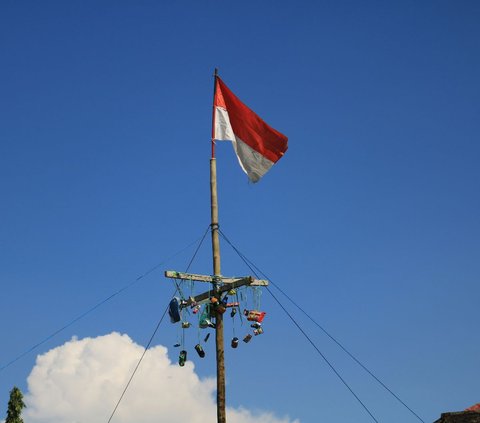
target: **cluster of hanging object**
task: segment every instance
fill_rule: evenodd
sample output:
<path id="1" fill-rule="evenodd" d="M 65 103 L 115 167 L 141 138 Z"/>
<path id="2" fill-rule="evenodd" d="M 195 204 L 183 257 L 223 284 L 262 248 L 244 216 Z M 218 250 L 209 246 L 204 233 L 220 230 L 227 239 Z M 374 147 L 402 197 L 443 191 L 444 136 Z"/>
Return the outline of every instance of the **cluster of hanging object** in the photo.
<path id="1" fill-rule="evenodd" d="M 184 330 L 194 326 L 186 319 L 187 315 L 196 315 L 198 318 L 198 329 L 216 329 L 215 318 L 217 314 L 224 315 L 230 308 L 230 316 L 233 321 L 233 336 L 231 342 L 231 348 L 236 349 L 240 343 L 239 339 L 235 334 L 235 319 L 238 314 L 242 324 L 244 318 L 248 323 L 250 328 L 248 333 L 243 338 L 243 343 L 249 343 L 253 337 L 264 333 L 262 325 L 266 312 L 260 311 L 256 309 L 250 309 L 244 308 L 242 312 L 239 299 L 236 289 L 232 289 L 220 299 L 213 296 L 208 299 L 206 303 L 200 304 L 196 303 L 193 297 L 190 297 L 186 300 L 175 296 L 169 303 L 168 312 L 171 323 L 180 325 L 182 331 L 181 342 L 177 342 L 174 347 L 183 347 L 179 354 L 178 364 L 183 367 L 187 360 L 187 352 L 185 348 L 185 337 Z M 200 358 L 205 358 L 205 352 L 202 346 L 199 334 L 199 341 L 194 348 Z M 209 332 L 203 339 L 203 343 L 207 342 L 210 336 Z M 229 297 L 235 297 L 237 301 L 229 302 Z"/>

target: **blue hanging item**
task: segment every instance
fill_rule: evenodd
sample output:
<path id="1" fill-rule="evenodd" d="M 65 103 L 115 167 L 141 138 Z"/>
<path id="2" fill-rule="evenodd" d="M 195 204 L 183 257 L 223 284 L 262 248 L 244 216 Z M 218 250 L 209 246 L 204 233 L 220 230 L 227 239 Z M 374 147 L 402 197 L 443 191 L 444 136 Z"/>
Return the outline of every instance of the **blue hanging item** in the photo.
<path id="1" fill-rule="evenodd" d="M 172 323 L 176 323 L 180 321 L 179 299 L 178 297 L 174 297 L 170 302 L 169 304 L 168 313 L 170 317 L 170 319 Z"/>

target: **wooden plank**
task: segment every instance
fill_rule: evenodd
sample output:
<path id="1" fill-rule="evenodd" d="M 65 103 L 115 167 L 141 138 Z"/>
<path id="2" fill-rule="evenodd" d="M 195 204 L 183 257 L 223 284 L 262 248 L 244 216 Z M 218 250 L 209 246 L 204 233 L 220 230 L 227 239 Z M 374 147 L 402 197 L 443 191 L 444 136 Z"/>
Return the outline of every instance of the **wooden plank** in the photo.
<path id="1" fill-rule="evenodd" d="M 213 283 L 213 277 L 209 275 L 203 275 L 187 273 L 172 271 L 165 271 L 165 277 L 170 278 L 186 280 L 205 282 L 208 282 Z"/>
<path id="2" fill-rule="evenodd" d="M 165 271 L 165 277 L 169 278 L 203 282 L 214 283 L 216 279 L 221 283 L 233 285 L 229 289 L 235 286 L 242 286 L 246 285 L 253 286 L 268 286 L 268 281 L 256 279 L 250 276 L 246 277 L 226 277 L 220 276 L 215 278 L 210 275 L 205 275 L 195 274 L 173 271 Z M 241 285 L 237 284 L 241 283 Z"/>

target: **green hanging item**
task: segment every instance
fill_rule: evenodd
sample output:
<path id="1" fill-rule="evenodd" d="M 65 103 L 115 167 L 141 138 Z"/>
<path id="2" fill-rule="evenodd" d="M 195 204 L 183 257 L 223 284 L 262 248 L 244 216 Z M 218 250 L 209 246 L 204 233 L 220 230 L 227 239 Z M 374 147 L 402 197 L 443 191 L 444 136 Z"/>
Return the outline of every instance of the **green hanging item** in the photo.
<path id="1" fill-rule="evenodd" d="M 205 304 L 204 309 L 201 315 L 200 316 L 199 323 L 199 327 L 204 329 L 208 327 L 215 328 L 215 325 L 211 322 L 210 317 L 211 312 L 210 305 L 209 303 Z"/>

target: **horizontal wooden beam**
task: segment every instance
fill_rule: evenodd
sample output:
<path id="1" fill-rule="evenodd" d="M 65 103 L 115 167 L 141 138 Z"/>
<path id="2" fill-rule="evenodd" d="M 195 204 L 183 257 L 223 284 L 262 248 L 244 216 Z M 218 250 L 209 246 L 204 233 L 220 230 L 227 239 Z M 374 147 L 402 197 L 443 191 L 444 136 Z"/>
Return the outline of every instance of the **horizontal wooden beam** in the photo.
<path id="1" fill-rule="evenodd" d="M 221 283 L 225 284 L 230 285 L 226 290 L 233 288 L 247 285 L 252 286 L 268 286 L 268 281 L 256 279 L 250 276 L 244 277 L 228 277 L 207 275 L 203 275 L 179 272 L 175 271 L 165 271 L 165 277 L 169 278 L 202 282 L 215 283 Z"/>

